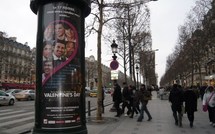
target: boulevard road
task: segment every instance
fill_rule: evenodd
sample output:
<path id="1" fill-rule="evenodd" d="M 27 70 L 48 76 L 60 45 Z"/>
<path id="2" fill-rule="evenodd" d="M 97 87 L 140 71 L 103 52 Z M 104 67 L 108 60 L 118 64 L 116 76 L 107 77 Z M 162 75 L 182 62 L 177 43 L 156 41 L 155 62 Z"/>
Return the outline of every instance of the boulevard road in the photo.
<path id="1" fill-rule="evenodd" d="M 34 124 L 34 110 L 35 112 L 34 105 L 35 101 L 15 101 L 17 102 L 13 105 L 15 106 L 0 106 L 0 134 L 18 134 L 29 130 L 33 128 Z M 90 101 L 91 107 L 91 109 L 96 109 L 97 105 L 97 99 L 95 96 L 94 98 L 90 97 L 86 97 L 86 110 L 87 108 L 88 101 Z M 107 105 L 112 103 L 112 99 L 111 95 L 107 94 L 105 98 L 104 104 Z"/>

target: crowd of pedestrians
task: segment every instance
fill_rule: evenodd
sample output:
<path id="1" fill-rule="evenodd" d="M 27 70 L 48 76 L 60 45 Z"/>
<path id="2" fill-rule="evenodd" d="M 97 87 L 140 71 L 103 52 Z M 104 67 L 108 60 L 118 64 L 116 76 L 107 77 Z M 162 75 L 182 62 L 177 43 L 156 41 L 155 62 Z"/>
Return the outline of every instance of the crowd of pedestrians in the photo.
<path id="1" fill-rule="evenodd" d="M 186 87 L 186 88 L 181 86 L 177 84 L 173 84 L 171 88 L 168 88 L 169 92 L 169 97 L 168 99 L 171 104 L 171 108 L 173 115 L 174 120 L 176 125 L 180 127 L 182 127 L 183 122 L 182 119 L 183 114 L 186 114 L 187 117 L 191 128 L 193 127 L 195 118 L 194 114 L 197 110 L 197 106 L 198 98 L 201 98 L 203 107 L 207 106 L 207 109 L 203 112 L 208 112 L 208 116 L 210 124 L 214 127 L 215 127 L 215 90 L 213 86 L 208 86 L 204 84 L 202 87 L 198 88 L 195 86 Z M 140 88 L 141 89 L 136 89 L 136 87 L 131 85 L 127 85 L 126 81 L 125 83 L 124 81 L 122 89 L 119 84 L 115 80 L 114 85 L 113 100 L 117 113 L 114 117 L 120 117 L 121 115 L 128 116 L 133 119 L 134 114 L 139 115 L 137 121 L 137 122 L 141 122 L 144 118 L 144 114 L 145 112 L 148 118 L 147 121 L 153 120 L 152 119 L 152 117 L 148 109 L 147 105 L 148 103 L 152 98 L 151 90 L 147 89 L 146 85 L 142 84 Z"/>
<path id="2" fill-rule="evenodd" d="M 200 94 L 202 101 L 202 106 L 207 106 L 208 110 L 205 110 L 205 112 L 208 112 L 210 124 L 214 127 L 215 127 L 215 102 L 214 87 L 212 86 L 205 86 L 205 85 L 198 89 L 196 86 L 191 86 L 186 88 L 182 88 L 180 85 L 174 84 L 172 87 L 171 91 L 170 89 L 169 101 L 171 102 L 171 106 L 173 114 L 174 119 L 175 121 L 175 125 L 180 125 L 178 126 L 182 127 L 182 119 L 183 113 L 187 113 L 187 117 L 190 123 L 190 127 L 192 128 L 193 127 L 194 119 L 194 114 L 197 110 L 197 101 L 199 97 L 199 93 Z M 183 109 L 185 103 L 185 108 L 183 112 Z"/>
<path id="3" fill-rule="evenodd" d="M 113 99 L 115 110 L 116 108 L 116 113 L 115 117 L 119 117 L 124 114 L 126 116 L 130 116 L 128 117 L 133 118 L 135 112 L 136 115 L 140 114 L 137 121 L 140 122 L 144 119 L 144 112 L 146 113 L 148 117 L 148 121 L 152 120 L 152 117 L 147 107 L 148 101 L 151 100 L 152 95 L 151 92 L 152 91 L 147 90 L 145 85 L 143 83 L 138 91 L 135 86 L 129 85 L 129 87 L 125 81 L 123 84 L 123 88 L 121 89 L 120 85 L 115 80 L 114 85 Z M 141 109 L 140 107 L 141 105 Z"/>

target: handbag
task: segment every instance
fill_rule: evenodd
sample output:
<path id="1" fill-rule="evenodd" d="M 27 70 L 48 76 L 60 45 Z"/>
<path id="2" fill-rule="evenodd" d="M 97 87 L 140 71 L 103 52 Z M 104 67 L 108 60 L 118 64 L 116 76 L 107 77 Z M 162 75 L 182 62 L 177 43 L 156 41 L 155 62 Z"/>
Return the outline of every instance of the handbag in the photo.
<path id="1" fill-rule="evenodd" d="M 208 108 L 208 104 L 206 103 L 207 104 L 203 105 L 203 111 L 206 112 L 207 112 Z"/>
<path id="2" fill-rule="evenodd" d="M 208 102 L 207 100 L 205 105 L 203 105 L 203 111 L 206 112 L 208 111 L 208 104 L 214 93 L 213 92 L 209 99 Z"/>

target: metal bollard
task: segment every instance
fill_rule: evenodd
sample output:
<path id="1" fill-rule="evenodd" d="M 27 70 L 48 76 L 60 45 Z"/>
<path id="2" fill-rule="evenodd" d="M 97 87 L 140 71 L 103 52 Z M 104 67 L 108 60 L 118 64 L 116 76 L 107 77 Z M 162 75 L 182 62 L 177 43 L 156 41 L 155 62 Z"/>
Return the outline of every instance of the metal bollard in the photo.
<path id="1" fill-rule="evenodd" d="M 91 116 L 91 111 L 90 106 L 91 108 L 90 104 L 90 101 L 88 101 L 88 116 Z"/>

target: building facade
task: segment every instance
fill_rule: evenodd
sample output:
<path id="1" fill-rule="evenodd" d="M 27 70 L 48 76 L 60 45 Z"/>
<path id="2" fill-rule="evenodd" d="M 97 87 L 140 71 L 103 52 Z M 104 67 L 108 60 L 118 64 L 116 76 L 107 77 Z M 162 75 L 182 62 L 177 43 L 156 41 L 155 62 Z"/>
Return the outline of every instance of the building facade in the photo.
<path id="1" fill-rule="evenodd" d="M 36 66 L 35 65 L 35 64 L 32 60 L 32 52 L 30 48 L 27 43 L 23 44 L 17 42 L 15 37 L 8 37 L 10 38 L 5 37 L 4 33 L 2 32 L 0 32 L 0 48 L 1 46 L 0 53 L 0 79 L 1 87 L 6 82 L 8 87 L 5 88 L 12 88 L 12 87 L 9 86 L 16 86 L 14 88 L 20 84 L 29 84 L 33 83 L 32 78 L 32 67 Z"/>

